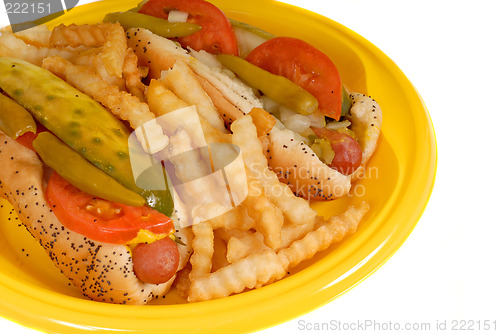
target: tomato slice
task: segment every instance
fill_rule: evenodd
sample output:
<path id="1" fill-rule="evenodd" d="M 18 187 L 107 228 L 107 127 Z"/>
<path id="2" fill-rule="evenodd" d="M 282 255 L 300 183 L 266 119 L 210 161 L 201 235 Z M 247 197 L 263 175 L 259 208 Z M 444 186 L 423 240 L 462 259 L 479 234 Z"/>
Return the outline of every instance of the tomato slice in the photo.
<path id="1" fill-rule="evenodd" d="M 269 72 L 286 77 L 316 97 L 319 104 L 319 109 L 323 114 L 336 120 L 340 119 L 342 107 L 342 87 L 339 73 L 336 67 L 330 58 L 318 49 L 307 43 L 299 39 L 288 37 L 275 37 L 263 43 L 250 52 L 246 59 L 247 61 Z"/>
<path id="2" fill-rule="evenodd" d="M 95 241 L 117 244 L 124 244 L 135 238 L 141 229 L 148 230 L 157 234 L 170 234 L 174 230 L 172 219 L 146 206 L 134 207 L 108 201 L 94 197 L 78 189 L 69 183 L 54 171 L 47 184 L 47 200 L 56 216 L 66 228 L 79 233 Z"/>
<path id="3" fill-rule="evenodd" d="M 26 132 L 26 133 L 20 136 L 16 139 L 17 142 L 30 149 L 33 151 L 35 151 L 32 145 L 33 142 L 36 138 L 37 136 L 38 135 L 32 132 Z"/>
<path id="4" fill-rule="evenodd" d="M 27 132 L 16 139 L 17 142 L 30 149 L 33 151 L 35 151 L 32 144 L 40 132 L 47 131 L 48 131 L 44 126 L 37 122 L 37 129 L 36 133 L 31 132 Z"/>
<path id="5" fill-rule="evenodd" d="M 191 35 L 177 39 L 183 47 L 190 47 L 197 51 L 202 50 L 215 54 L 229 54 L 238 55 L 238 48 L 236 38 L 230 22 L 222 11 L 214 5 L 204 0 L 149 0 L 140 8 L 139 13 L 146 14 L 165 19 L 168 19 L 168 12 L 171 10 L 177 10 L 190 13 L 186 22 L 198 24 L 203 28 L 201 30 Z"/>

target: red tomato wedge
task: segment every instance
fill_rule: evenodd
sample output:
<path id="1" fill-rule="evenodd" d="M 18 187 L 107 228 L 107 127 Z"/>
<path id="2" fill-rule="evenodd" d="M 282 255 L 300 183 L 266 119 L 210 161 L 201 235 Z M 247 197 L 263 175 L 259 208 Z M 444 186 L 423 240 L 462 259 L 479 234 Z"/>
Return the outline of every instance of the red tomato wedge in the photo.
<path id="1" fill-rule="evenodd" d="M 69 183 L 54 171 L 48 182 L 46 191 L 48 203 L 56 216 L 66 228 L 79 233 L 95 241 L 117 244 L 124 244 L 136 237 L 140 229 L 148 230 L 157 234 L 168 234 L 173 232 L 174 227 L 171 219 L 155 210 L 146 206 L 134 207 L 108 201 L 94 197 L 78 189 Z"/>
<path id="2" fill-rule="evenodd" d="M 17 142 L 30 149 L 33 151 L 34 151 L 34 149 L 32 145 L 33 142 L 36 138 L 37 136 L 38 135 L 32 132 L 28 132 L 20 136 L 16 139 Z"/>
<path id="3" fill-rule="evenodd" d="M 256 47 L 246 58 L 247 61 L 265 70 L 274 74 L 284 76 L 312 94 L 318 101 L 319 105 L 319 109 L 323 114 L 336 120 L 340 119 L 342 107 L 342 86 L 339 73 L 336 67 L 329 57 L 311 45 L 299 39 L 288 37 L 275 37 Z"/>
<path id="4" fill-rule="evenodd" d="M 178 40 L 183 47 L 190 47 L 198 51 L 203 50 L 215 54 L 227 54 L 238 55 L 238 48 L 236 38 L 231 25 L 224 13 L 218 8 L 209 2 L 201 0 L 150 0 L 140 8 L 139 13 L 146 14 L 165 19 L 168 19 L 168 12 L 171 10 L 177 10 L 190 13 L 186 22 L 198 24 L 203 28 L 201 30 L 189 36 L 178 38 Z"/>
<path id="5" fill-rule="evenodd" d="M 17 142 L 30 149 L 33 151 L 35 151 L 32 144 L 40 132 L 47 131 L 48 131 L 44 126 L 38 123 L 37 124 L 37 129 L 36 133 L 28 132 L 20 136 L 16 139 Z"/>
<path id="6" fill-rule="evenodd" d="M 323 128 L 318 128 L 312 127 L 312 129 L 318 137 L 327 139 L 330 143 L 332 149 L 335 153 L 333 160 L 329 166 L 334 169 L 345 175 L 350 175 L 361 165 L 362 159 L 362 151 L 360 146 L 355 139 L 344 133 L 342 133 Z"/>

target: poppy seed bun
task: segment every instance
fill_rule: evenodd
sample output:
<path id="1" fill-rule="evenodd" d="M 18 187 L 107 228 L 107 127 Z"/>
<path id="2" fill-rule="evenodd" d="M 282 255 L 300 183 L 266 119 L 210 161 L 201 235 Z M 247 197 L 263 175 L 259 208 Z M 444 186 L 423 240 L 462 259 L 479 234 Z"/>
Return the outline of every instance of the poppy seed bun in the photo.
<path id="1" fill-rule="evenodd" d="M 351 128 L 355 133 L 362 150 L 362 160 L 361 165 L 352 175 L 352 182 L 364 176 L 367 162 L 373 154 L 376 148 L 382 125 L 382 112 L 380 107 L 376 101 L 372 98 L 359 93 L 352 93 L 350 96 L 352 101 L 352 105 L 349 118 L 352 123 Z"/>
<path id="2" fill-rule="evenodd" d="M 153 298 L 157 298 L 167 293 L 175 277 L 165 283 L 157 285 L 143 283 L 136 278 L 133 269 L 133 264 L 130 250 L 127 246 L 103 243 L 91 240 L 80 234 L 69 230 L 60 223 L 50 208 L 44 195 L 43 175 L 44 167 L 35 152 L 28 149 L 0 132 L 0 159 L 3 163 L 0 173 L 0 196 L 5 198 L 12 204 L 20 219 L 29 232 L 36 238 L 62 273 L 86 296 L 97 301 L 125 304 L 144 304 Z"/>
<path id="3" fill-rule="evenodd" d="M 350 188 L 351 184 L 351 178 L 340 173 L 324 164 L 304 142 L 297 138 L 294 132 L 276 125 L 269 133 L 269 144 L 265 152 L 268 159 L 269 166 L 277 175 L 280 181 L 290 186 L 294 193 L 309 200 L 331 200 L 346 195 Z"/>

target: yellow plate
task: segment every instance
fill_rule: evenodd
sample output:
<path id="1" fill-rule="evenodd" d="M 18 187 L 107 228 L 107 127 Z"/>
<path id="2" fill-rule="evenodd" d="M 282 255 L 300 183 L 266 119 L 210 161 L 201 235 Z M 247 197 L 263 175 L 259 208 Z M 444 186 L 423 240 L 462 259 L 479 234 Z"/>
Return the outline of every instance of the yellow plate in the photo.
<path id="1" fill-rule="evenodd" d="M 366 40 L 339 24 L 312 12 L 269 0 L 236 1 L 230 0 L 212 0 L 230 17 L 262 28 L 276 35 L 301 38 L 318 47 L 333 59 L 340 71 L 343 81 L 350 89 L 371 95 L 382 107 L 384 120 L 378 149 L 370 162 L 367 177 L 356 184 L 353 195 L 334 202 L 315 205 L 320 213 L 330 215 L 338 212 L 347 205 L 365 200 L 371 205 L 371 210 L 357 232 L 340 244 L 322 253 L 296 270 L 295 274 L 271 285 L 252 291 L 218 300 L 192 304 L 135 306 L 103 304 L 84 299 L 55 268 L 40 247 L 18 223 L 8 204 L 2 200 L 0 239 L 0 314 L 24 325 L 50 332 L 79 333 L 98 329 L 121 330 L 133 333 L 188 332 L 255 331 L 295 318 L 332 300 L 357 284 L 384 263 L 401 245 L 412 231 L 424 209 L 431 192 L 435 176 L 437 155 L 433 127 L 425 106 L 416 90 L 400 70 L 387 56 Z M 108 0 L 75 8 L 52 23 L 96 23 L 108 12 L 124 10 L 134 6 L 138 0 Z M 168 298 L 173 303 L 179 302 L 172 293 Z"/>

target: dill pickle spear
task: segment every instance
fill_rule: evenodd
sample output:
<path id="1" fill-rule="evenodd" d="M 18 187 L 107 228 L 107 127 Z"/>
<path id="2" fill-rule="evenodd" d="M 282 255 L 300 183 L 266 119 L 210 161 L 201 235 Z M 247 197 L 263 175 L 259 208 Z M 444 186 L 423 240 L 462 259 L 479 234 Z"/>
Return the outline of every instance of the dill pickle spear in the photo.
<path id="1" fill-rule="evenodd" d="M 254 65 L 241 58 L 227 54 L 219 54 L 217 57 L 220 62 L 236 74 L 240 78 L 251 86 L 259 90 L 265 95 L 277 102 L 284 105 L 296 112 L 305 115 L 311 115 L 318 107 L 318 101 L 313 95 L 290 80 L 282 76 L 273 74 Z"/>
<path id="2" fill-rule="evenodd" d="M 138 194 L 126 188 L 111 177 L 93 165 L 80 155 L 49 132 L 41 132 L 33 142 L 33 147 L 45 164 L 53 169 L 66 180 L 75 187 L 91 195 L 105 199 L 110 201 L 132 206 L 143 206 L 145 203 L 145 199 Z"/>
<path id="3" fill-rule="evenodd" d="M 29 132 L 36 133 L 36 124 L 30 113 L 20 105 L 8 97 L 0 93 L 0 130 L 13 139 L 17 138 L 25 133 Z"/>
<path id="4" fill-rule="evenodd" d="M 144 28 L 156 34 L 166 38 L 185 37 L 197 32 L 201 30 L 201 26 L 193 23 L 185 22 L 170 22 L 166 20 L 149 15 L 128 11 L 126 12 L 119 12 L 109 13 L 104 17 L 103 22 L 120 23 L 126 31 L 131 28 Z"/>
<path id="5" fill-rule="evenodd" d="M 44 69 L 19 59 L 4 57 L 0 57 L 0 87 L 13 99 L 31 113 L 34 118 L 60 139 L 94 165 L 127 188 L 141 195 L 146 201 L 149 206 L 170 217 L 173 211 L 173 200 L 169 190 L 151 190 L 138 187 L 132 171 L 128 141 L 130 133 L 123 123 L 101 105 L 90 97 L 79 91 L 50 72 Z"/>

